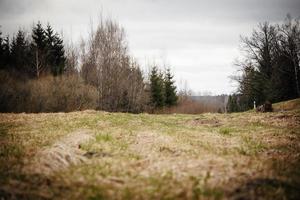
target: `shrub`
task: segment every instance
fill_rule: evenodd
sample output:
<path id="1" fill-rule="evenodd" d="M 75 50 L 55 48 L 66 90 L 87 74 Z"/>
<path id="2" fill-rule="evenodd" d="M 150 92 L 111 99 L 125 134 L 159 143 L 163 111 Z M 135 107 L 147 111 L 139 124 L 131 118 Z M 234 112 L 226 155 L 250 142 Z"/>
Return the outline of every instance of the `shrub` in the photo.
<path id="1" fill-rule="evenodd" d="M 25 106 L 27 104 L 27 100 L 30 93 L 30 89 L 26 86 L 26 82 L 24 80 L 20 80 L 16 81 L 16 79 L 10 75 L 10 73 L 4 71 L 0 71 L 0 112 L 24 112 L 24 104 Z"/>
<path id="2" fill-rule="evenodd" d="M 57 112 L 62 111 L 67 112 L 77 110 L 91 109 L 95 109 L 96 105 L 97 93 L 96 89 L 92 86 L 84 84 L 84 81 L 79 77 L 75 75 L 70 76 L 52 77 L 53 76 L 46 77 L 40 80 L 29 81 L 29 87 L 31 88 L 30 105 L 34 106 L 29 110 L 32 112 Z"/>
<path id="3" fill-rule="evenodd" d="M 39 79 L 33 80 L 21 81 L 12 77 L 7 72 L 0 72 L 0 111 L 3 112 L 65 112 L 88 109 L 96 109 L 97 91 L 93 86 L 85 84 L 83 80 L 76 75 L 62 76 L 55 77 L 51 76 L 43 77 Z"/>

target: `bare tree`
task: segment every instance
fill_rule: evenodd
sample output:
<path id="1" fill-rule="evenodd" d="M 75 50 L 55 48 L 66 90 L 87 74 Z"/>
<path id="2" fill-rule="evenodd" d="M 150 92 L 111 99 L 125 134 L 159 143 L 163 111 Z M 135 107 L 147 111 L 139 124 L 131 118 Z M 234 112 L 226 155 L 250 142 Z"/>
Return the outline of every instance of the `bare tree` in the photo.
<path id="1" fill-rule="evenodd" d="M 74 43 L 70 43 L 70 44 L 65 45 L 66 55 L 66 65 L 65 74 L 69 75 L 78 73 L 79 59 L 79 52 L 78 48 L 75 48 L 77 47 L 72 44 Z"/>
<path id="2" fill-rule="evenodd" d="M 81 57 L 82 63 L 81 73 L 86 82 L 97 87 L 98 95 L 98 109 L 113 111 L 134 111 L 142 105 L 136 105 L 141 102 L 139 99 L 143 92 L 144 86 L 142 74 L 137 63 L 133 61 L 128 52 L 127 41 L 126 43 L 124 29 L 111 19 L 104 19 L 101 17 L 95 31 L 93 29 L 90 34 L 87 42 L 83 42 L 81 46 L 82 58 Z"/>
<path id="3" fill-rule="evenodd" d="M 284 24 L 278 27 L 280 31 L 281 36 L 280 39 L 281 44 L 280 47 L 282 47 L 281 51 L 280 52 L 284 54 L 288 59 L 290 59 L 293 65 L 294 69 L 294 74 L 297 93 L 298 97 L 300 96 L 299 76 L 300 66 L 299 59 L 300 61 L 300 24 L 299 20 L 293 20 L 289 14 L 286 19 Z"/>

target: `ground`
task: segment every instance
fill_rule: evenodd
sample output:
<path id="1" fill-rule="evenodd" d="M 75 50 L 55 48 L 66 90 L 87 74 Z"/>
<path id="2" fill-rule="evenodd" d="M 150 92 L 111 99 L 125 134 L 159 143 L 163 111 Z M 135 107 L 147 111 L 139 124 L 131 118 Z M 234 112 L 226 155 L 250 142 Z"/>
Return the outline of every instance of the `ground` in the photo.
<path id="1" fill-rule="evenodd" d="M 0 199 L 298 199 L 300 195 L 300 116 L 299 99 L 294 106 L 276 104 L 274 113 L 258 113 L 251 111 L 242 113 L 222 114 L 182 115 L 176 114 L 162 115 L 113 113 L 90 111 L 63 113 L 33 114 L 0 114 Z"/>

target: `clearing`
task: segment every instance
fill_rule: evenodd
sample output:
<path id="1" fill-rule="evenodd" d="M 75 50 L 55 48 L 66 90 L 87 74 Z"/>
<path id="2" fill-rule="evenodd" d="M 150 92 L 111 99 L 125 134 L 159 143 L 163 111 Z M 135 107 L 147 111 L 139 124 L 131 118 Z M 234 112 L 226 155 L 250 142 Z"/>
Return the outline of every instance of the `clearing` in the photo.
<path id="1" fill-rule="evenodd" d="M 0 114 L 0 199 L 259 199 L 298 199 L 300 194 L 300 99 L 280 104 L 275 104 L 275 113 L 258 113 L 251 111 L 245 113 L 186 115 L 177 114 L 167 115 L 132 114 L 89 111 L 67 113 L 29 114 Z"/>

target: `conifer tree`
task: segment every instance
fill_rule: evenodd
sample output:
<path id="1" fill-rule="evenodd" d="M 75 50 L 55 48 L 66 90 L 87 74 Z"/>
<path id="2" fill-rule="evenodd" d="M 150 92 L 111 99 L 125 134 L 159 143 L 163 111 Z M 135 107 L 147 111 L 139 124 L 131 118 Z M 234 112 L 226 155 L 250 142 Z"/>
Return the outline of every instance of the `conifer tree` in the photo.
<path id="1" fill-rule="evenodd" d="M 55 75 L 55 76 L 63 73 L 65 69 L 65 61 L 66 59 L 64 54 L 65 54 L 64 50 L 63 41 L 59 36 L 58 34 L 53 32 L 53 30 L 49 23 L 45 31 L 47 48 L 47 64 L 50 68 L 52 74 Z"/>
<path id="2" fill-rule="evenodd" d="M 40 50 L 44 50 L 46 47 L 46 36 L 45 31 L 42 26 L 41 22 L 38 22 L 34 28 L 33 27 L 32 33 L 33 45 Z"/>
<path id="3" fill-rule="evenodd" d="M 160 108 L 164 106 L 165 105 L 164 90 L 164 84 L 163 75 L 158 71 L 157 67 L 153 67 L 151 71 L 150 77 L 150 81 L 151 99 L 151 104 L 156 108 Z"/>
<path id="4" fill-rule="evenodd" d="M 8 36 L 3 39 L 2 47 L 3 51 L 3 52 L 1 60 L 2 60 L 3 64 L 3 66 L 2 67 L 7 69 L 10 66 L 11 62 L 11 54 L 10 41 Z"/>
<path id="5" fill-rule="evenodd" d="M 32 37 L 33 41 L 31 46 L 31 50 L 34 58 L 33 69 L 34 72 L 36 77 L 39 78 L 40 74 L 44 71 L 45 71 L 47 63 L 47 50 L 46 45 L 47 47 L 45 31 L 43 28 L 41 23 L 39 22 L 38 22 L 32 31 Z"/>
<path id="6" fill-rule="evenodd" d="M 178 98 L 178 96 L 176 94 L 176 86 L 174 85 L 175 81 L 173 81 L 173 75 L 171 73 L 170 69 L 168 68 L 165 73 L 164 81 L 165 91 L 165 103 L 167 106 L 171 106 L 176 105 Z"/>
<path id="7" fill-rule="evenodd" d="M 65 64 L 66 60 L 64 48 L 63 41 L 60 37 L 56 34 L 54 38 L 54 47 L 53 45 L 54 52 L 53 50 L 54 56 L 54 64 L 52 68 L 52 71 L 53 75 L 58 75 L 62 74 L 65 70 Z"/>
<path id="8" fill-rule="evenodd" d="M 238 112 L 240 111 L 239 108 L 237 100 L 237 95 L 233 94 L 234 95 L 229 95 L 227 106 L 227 110 L 229 113 L 234 112 Z"/>
<path id="9" fill-rule="evenodd" d="M 29 72 L 29 68 L 28 70 L 29 64 L 29 56 L 28 58 L 29 50 L 29 46 L 28 42 L 25 37 L 25 32 L 21 30 L 20 29 L 17 33 L 16 37 L 14 37 L 12 42 L 11 49 L 11 54 L 12 60 L 11 58 L 12 63 L 11 63 L 13 68 L 20 72 L 27 73 Z"/>
<path id="10" fill-rule="evenodd" d="M 54 64 L 54 59 L 55 61 L 54 52 L 54 47 L 53 49 L 54 43 L 54 36 L 55 38 L 54 32 L 51 26 L 49 25 L 51 24 L 48 24 L 45 30 L 45 34 L 46 38 L 45 38 L 47 50 L 47 63 L 51 69 L 52 64 L 53 66 Z"/>

